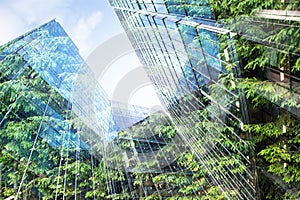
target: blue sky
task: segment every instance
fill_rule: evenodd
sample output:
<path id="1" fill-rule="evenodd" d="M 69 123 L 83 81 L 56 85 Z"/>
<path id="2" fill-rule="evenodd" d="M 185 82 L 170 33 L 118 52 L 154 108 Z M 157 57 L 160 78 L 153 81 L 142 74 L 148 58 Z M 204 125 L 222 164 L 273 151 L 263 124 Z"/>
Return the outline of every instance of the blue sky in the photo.
<path id="1" fill-rule="evenodd" d="M 123 31 L 123 30 L 118 20 L 109 4 L 107 0 L 48 0 L 44 1 L 38 0 L 0 0 L 0 23 L 1 27 L 0 36 L 0 44 L 7 42 L 23 33 L 32 29 L 52 19 L 57 19 L 69 34 L 79 48 L 83 57 L 85 57 L 98 45 L 110 37 Z"/>
<path id="2" fill-rule="evenodd" d="M 107 0 L 20 0 L 0 0 L 0 25 L 1 29 L 0 34 L 0 45 L 1 45 L 32 29 L 55 18 L 63 27 L 78 47 L 81 55 L 86 59 L 94 49 L 117 34 L 124 32 L 122 27 L 115 14 L 109 4 Z M 117 79 L 113 82 L 108 78 L 113 76 L 121 78 L 130 72 L 124 70 L 118 70 L 120 67 L 130 70 L 134 67 L 140 67 L 140 64 L 134 53 L 129 56 L 127 55 L 121 67 L 120 62 L 113 62 L 110 74 L 106 74 L 103 80 L 98 80 L 111 97 L 118 80 Z M 142 87 L 131 95 L 132 97 L 130 103 L 151 107 L 156 106 L 160 104 L 156 96 L 152 87 L 149 84 Z"/>

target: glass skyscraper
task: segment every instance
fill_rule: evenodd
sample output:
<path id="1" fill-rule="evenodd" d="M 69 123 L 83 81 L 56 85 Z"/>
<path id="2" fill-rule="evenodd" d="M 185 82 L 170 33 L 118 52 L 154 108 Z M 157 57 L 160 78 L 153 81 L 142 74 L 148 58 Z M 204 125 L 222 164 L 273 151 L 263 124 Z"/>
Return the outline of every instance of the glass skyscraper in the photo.
<path id="1" fill-rule="evenodd" d="M 93 73 L 80 56 L 77 48 L 57 21 L 53 20 L 33 30 L 0 47 L 0 65 L 1 75 L 0 88 L 1 92 L 0 133 L 0 198 L 8 197 L 17 199 L 32 198 L 38 197 L 56 199 L 67 198 L 67 183 L 72 191 L 69 195 L 84 198 L 80 195 L 87 194 L 79 189 L 80 184 L 87 181 L 80 172 L 81 164 L 86 164 L 90 167 L 100 163 L 105 155 L 103 149 L 117 137 L 117 133 L 137 123 L 150 115 L 150 109 L 110 101 L 107 94 L 93 77 Z M 57 188 L 51 188 L 46 192 L 43 187 L 54 181 Z M 85 172 L 87 176 L 94 176 L 89 168 Z M 66 174 L 73 174 L 71 179 Z M 43 179 L 51 182 L 42 183 Z M 60 187 L 64 187 L 63 191 L 59 190 Z M 14 181 L 10 182 L 11 177 Z"/>
<path id="2" fill-rule="evenodd" d="M 93 77 L 92 72 L 80 56 L 77 48 L 59 24 L 54 20 L 2 46 L 1 47 L 1 69 L 3 81 L 9 81 L 3 85 L 2 91 L 10 91 L 10 87 L 15 84 L 10 82 L 15 82 L 20 85 L 21 89 L 15 91 L 16 98 L 10 103 L 4 104 L 8 110 L 3 111 L 3 115 L 2 122 L 4 123 L 11 115 L 12 111 L 19 101 L 26 101 L 30 107 L 40 110 L 41 114 L 46 116 L 50 115 L 47 111 L 52 111 L 58 117 L 65 113 L 65 109 L 72 111 L 89 128 L 103 138 L 108 133 L 112 117 L 111 114 L 111 104 L 106 93 L 104 91 Z M 44 95 L 29 96 L 31 90 L 43 90 Z M 60 113 L 56 113 L 56 109 L 60 109 Z M 40 84 L 35 79 L 40 80 Z M 88 133 L 85 137 L 90 137 Z M 35 99 L 32 102 L 31 98 Z M 54 96 L 52 99 L 52 92 Z"/>
<path id="3" fill-rule="evenodd" d="M 299 136 L 299 128 L 295 124 L 299 124 L 299 52 L 299 3 L 292 1 L 260 2 L 256 4 L 247 1 L 243 4 L 213 1 L 163 0 L 109 0 L 119 18 L 133 45 L 165 108 L 168 112 L 179 133 L 205 169 L 206 173 L 206 179 L 220 188 L 227 199 L 253 199 L 278 198 L 272 188 L 280 188 L 277 194 L 283 194 L 287 196 L 299 197 L 298 189 L 299 178 L 292 178 L 295 169 L 299 170 L 299 163 L 297 159 L 299 155 L 299 142 L 293 143 Z M 280 152 L 279 158 L 273 158 L 276 150 Z M 286 158 L 282 155 L 287 151 L 291 153 Z M 264 192 L 262 188 L 268 188 Z"/>
<path id="4" fill-rule="evenodd" d="M 166 112 L 151 113 L 150 109 L 108 100 L 108 96 L 95 79 L 92 72 L 78 53 L 78 49 L 57 21 L 53 20 L 0 47 L 0 199 L 180 199 L 298 199 L 300 195 L 300 150 L 299 96 L 300 79 L 299 2 L 291 0 L 242 1 L 190 0 L 110 0 L 147 73 L 153 84 Z"/>
<path id="5" fill-rule="evenodd" d="M 89 95 L 93 92 L 86 89 L 89 83 L 80 84 L 82 76 L 92 74 L 80 56 L 76 47 L 59 24 L 53 20 L 26 34 L 0 47 L 1 93 L 1 127 L 0 131 L 1 143 L 1 198 L 8 197 L 23 199 L 28 192 L 28 198 L 43 197 L 43 192 L 33 189 L 33 195 L 29 195 L 28 186 L 35 181 L 37 177 L 51 177 L 56 168 L 62 172 L 61 168 L 75 157 L 68 154 L 76 154 L 76 159 L 80 155 L 85 157 L 92 144 L 87 140 L 91 137 L 108 132 L 109 116 L 110 112 L 109 101 L 104 91 L 93 83 L 98 90 L 97 95 Z M 102 103 L 96 113 L 93 107 L 87 107 L 87 102 L 94 102 L 94 98 L 100 98 Z M 101 124 L 90 120 L 97 112 L 102 113 L 104 117 Z M 86 92 L 90 94 L 79 96 L 74 88 L 79 84 L 82 89 L 81 93 Z M 62 193 L 56 190 L 55 198 L 60 198 Z M 63 173 L 58 173 L 58 178 L 63 177 Z M 13 182 L 8 181 L 11 176 Z M 38 185 L 32 184 L 35 189 Z M 82 123 L 87 121 L 91 123 Z M 53 183 L 55 178 L 52 178 Z"/>

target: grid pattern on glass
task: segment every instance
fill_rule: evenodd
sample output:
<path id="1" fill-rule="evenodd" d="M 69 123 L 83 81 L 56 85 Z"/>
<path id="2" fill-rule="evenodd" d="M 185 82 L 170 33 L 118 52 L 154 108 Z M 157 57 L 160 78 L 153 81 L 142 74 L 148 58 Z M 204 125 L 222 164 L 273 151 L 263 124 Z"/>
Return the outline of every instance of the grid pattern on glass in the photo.
<path id="1" fill-rule="evenodd" d="M 188 151 L 184 142 L 177 134 L 168 116 L 162 112 L 158 112 L 153 114 L 125 130 L 121 131 L 113 141 L 112 145 L 107 148 L 108 153 L 106 163 L 109 166 L 113 167 L 118 171 L 124 171 L 128 178 L 127 181 L 116 182 L 110 179 L 109 184 L 109 191 L 112 195 L 127 194 L 129 199 L 146 198 L 150 196 L 154 196 L 160 198 L 167 198 L 175 195 L 181 187 L 185 187 L 190 184 L 200 184 L 200 181 L 190 173 L 191 167 L 182 165 L 179 160 L 179 158 L 184 158 L 182 153 Z M 168 187 L 168 180 L 163 180 L 163 177 L 167 174 L 174 174 L 173 178 L 176 179 L 181 180 L 180 187 Z M 173 135 L 168 135 L 168 132 L 164 131 L 164 128 L 173 130 Z M 191 189 L 189 192 L 195 195 L 200 189 Z M 158 179 L 155 181 L 149 179 Z M 144 180 L 145 177 L 149 180 Z M 157 184 L 161 185 L 158 188 Z"/>
<path id="2" fill-rule="evenodd" d="M 133 14 L 126 10 L 122 11 L 118 11 L 120 15 L 124 15 L 123 19 L 127 19 L 123 23 L 133 35 L 132 38 L 144 38 L 142 39 L 137 39 L 135 48 L 140 51 L 145 63 L 150 76 L 153 81 L 160 96 L 176 125 L 185 131 L 180 132 L 184 138 L 189 139 L 190 146 L 194 149 L 198 156 L 200 162 L 205 163 L 210 174 L 219 174 L 219 178 L 215 178 L 216 184 L 221 185 L 228 190 L 237 188 L 245 182 L 246 187 L 241 188 L 240 193 L 240 198 L 249 198 L 253 197 L 254 190 L 247 180 L 252 180 L 252 176 L 250 172 L 250 161 L 241 153 L 243 156 L 242 160 L 235 159 L 236 164 L 243 166 L 244 173 L 231 173 L 230 168 L 236 166 L 223 166 L 217 171 L 210 171 L 216 163 L 206 164 L 213 159 L 218 160 L 225 157 L 229 162 L 231 153 L 226 146 L 222 145 L 221 141 L 228 137 L 221 130 L 229 128 L 228 123 L 234 124 L 238 128 L 243 124 L 242 113 L 236 105 L 240 102 L 237 91 L 231 91 L 225 88 L 218 80 L 219 75 L 228 73 L 224 65 L 232 66 L 232 62 L 227 62 L 220 59 L 219 41 L 215 38 L 220 37 L 217 33 L 194 27 L 180 22 L 174 23 L 172 28 L 172 21 L 167 18 L 163 19 L 152 15 L 145 16 L 137 13 Z M 233 142 L 241 140 L 236 132 L 231 132 Z M 201 118 L 206 126 L 199 126 L 194 130 L 195 125 Z M 181 49 L 174 45 L 173 41 L 181 44 Z M 206 114 L 202 113 L 199 118 L 199 110 L 205 110 Z M 221 145 L 217 148 L 213 148 L 217 143 Z M 238 152 L 238 147 L 231 146 Z M 208 129 L 209 124 L 215 124 Z M 155 54 L 155 59 L 150 58 Z M 226 173 L 221 173 L 220 171 L 226 171 Z M 208 150 L 207 146 L 212 146 Z M 232 178 L 232 182 L 227 182 Z M 198 134 L 194 134 L 196 130 Z M 207 135 L 207 131 L 211 133 Z"/>
<path id="3" fill-rule="evenodd" d="M 151 12 L 166 14 L 173 14 L 185 16 L 196 17 L 208 19 L 214 19 L 211 9 L 209 5 L 208 1 L 204 0 L 198 1 L 200 0 L 165 0 L 167 1 L 161 0 L 140 0 L 132 1 L 114 0 L 110 0 L 112 6 L 116 8 L 124 8 L 138 10 L 143 10 Z"/>
<path id="4" fill-rule="evenodd" d="M 39 185 L 29 185 L 33 182 L 40 181 L 36 178 L 47 178 L 53 181 L 57 179 L 57 187 L 50 188 L 50 193 L 55 194 L 55 199 L 64 197 L 69 188 L 65 185 L 73 185 L 73 191 L 78 193 L 78 185 L 83 183 L 85 179 L 79 178 L 80 159 L 90 159 L 89 150 L 99 151 L 103 147 L 102 140 L 93 140 L 108 133 L 110 110 L 110 103 L 104 91 L 100 86 L 95 84 L 97 80 L 92 80 L 91 72 L 81 58 L 76 47 L 59 24 L 54 20 L 0 47 L 0 62 L 1 114 L 0 135 L 1 141 L 0 150 L 2 155 L 8 156 L 6 160 L 1 160 L 1 173 L 4 177 L 5 189 L 1 188 L 1 197 L 8 197 L 13 194 L 15 199 L 29 197 L 27 198 L 44 197 L 48 196 Z M 12 158 L 18 165 L 14 166 L 15 179 L 14 183 L 5 182 L 11 175 L 10 162 Z M 76 172 L 72 178 L 67 178 L 68 170 Z M 94 107 L 88 106 L 95 103 L 99 102 L 96 113 Z M 58 191 L 59 187 L 64 188 L 64 192 Z M 90 77 L 87 83 L 85 76 Z M 2 167 L 6 161 L 7 167 Z"/>
<path id="5" fill-rule="evenodd" d="M 106 94 L 99 85 L 94 82 L 91 71 L 78 54 L 77 49 L 57 22 L 52 21 L 5 45 L 0 47 L 1 93 L 0 159 L 1 175 L 5 188 L 1 188 L 0 198 L 5 197 L 19 199 L 40 197 L 53 199 L 94 197 L 94 199 L 112 195 L 126 195 L 130 198 L 143 198 L 150 194 L 162 192 L 156 188 L 155 183 L 137 182 L 140 172 L 147 172 L 147 176 L 155 177 L 164 176 L 164 173 L 175 173 L 181 180 L 185 179 L 182 187 L 188 184 L 201 184 L 186 171 L 191 171 L 191 167 L 180 165 L 177 160 L 182 156 L 182 152 L 187 152 L 185 143 L 178 136 L 168 116 L 163 113 L 157 113 L 150 116 L 150 109 L 132 105 L 109 101 Z M 166 64 L 173 63 L 167 54 L 159 59 L 164 59 Z M 162 181 L 158 180 L 162 184 L 161 188 L 169 190 Z M 18 163 L 18 166 L 13 166 L 14 172 L 10 168 L 12 163 Z M 138 23 L 145 23 L 147 19 L 140 19 Z M 2 155 L 10 155 L 8 159 L 2 159 Z M 11 182 L 8 177 L 13 177 L 15 181 Z M 196 194 L 197 190 L 192 189 L 191 193 Z M 141 187 L 145 193 L 139 193 Z M 174 71 L 167 74 L 175 75 Z M 178 89 L 174 84 L 174 90 Z"/>
<path id="6" fill-rule="evenodd" d="M 120 102 L 113 101 L 111 104 L 112 106 L 112 114 L 114 122 L 116 127 L 114 131 L 120 132 L 143 120 L 150 115 L 151 109 L 140 106 L 127 104 Z"/>
<path id="7" fill-rule="evenodd" d="M 276 18 L 275 15 L 283 12 L 279 10 L 272 10 L 273 16 L 263 15 L 258 11 L 254 17 L 245 16 L 237 17 L 224 25 L 225 19 L 217 23 L 210 17 L 203 17 L 205 7 L 197 7 L 198 14 L 188 13 L 186 4 L 200 1 L 152 1 L 164 5 L 167 12 L 153 11 L 141 7 L 133 10 L 120 6 L 114 6 L 116 13 L 129 36 L 163 104 L 170 115 L 180 134 L 188 141 L 190 148 L 194 150 L 199 162 L 207 167 L 208 174 L 207 179 L 212 181 L 222 189 L 227 198 L 245 199 L 262 198 L 265 194 L 261 191 L 260 187 L 270 188 L 258 180 L 262 177 L 269 181 L 275 187 L 282 188 L 278 193 L 299 198 L 299 193 L 295 193 L 298 181 L 294 178 L 293 183 L 283 181 L 291 174 L 295 174 L 292 170 L 297 164 L 297 159 L 292 161 L 289 169 L 287 160 L 273 161 L 268 160 L 269 153 L 273 147 L 284 150 L 299 148 L 299 144 L 295 145 L 286 145 L 287 141 L 294 141 L 298 128 L 290 125 L 299 120 L 299 58 L 299 24 L 295 17 Z M 271 5 L 277 8 L 287 9 L 284 13 L 298 13 L 290 10 L 299 10 L 299 3 L 282 1 Z M 283 135 L 273 140 L 265 136 L 269 129 Z M 273 176 L 280 177 L 282 185 L 278 185 Z M 254 162 L 253 155 L 264 159 Z M 267 166 L 271 172 L 266 173 L 262 166 Z M 276 196 L 276 192 L 267 189 L 268 193 Z M 289 126 L 291 135 L 287 136 L 287 126 Z M 193 17 L 197 18 L 184 18 L 185 15 Z M 255 150 L 251 143 L 257 145 Z M 263 144 L 271 144 L 268 148 Z M 257 134 L 264 135 L 261 139 Z M 227 164 L 221 165 L 224 160 Z"/>

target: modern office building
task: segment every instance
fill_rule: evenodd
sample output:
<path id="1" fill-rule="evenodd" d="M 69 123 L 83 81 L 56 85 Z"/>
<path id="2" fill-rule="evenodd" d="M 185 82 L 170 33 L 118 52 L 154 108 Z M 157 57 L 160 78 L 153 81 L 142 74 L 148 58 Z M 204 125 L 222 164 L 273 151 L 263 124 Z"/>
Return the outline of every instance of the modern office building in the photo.
<path id="1" fill-rule="evenodd" d="M 135 182 L 138 174 L 152 175 L 181 171 L 181 175 L 185 175 L 184 169 L 176 165 L 176 160 L 186 149 L 183 141 L 175 135 L 166 137 L 166 133 L 161 132 L 159 127 L 170 127 L 171 123 L 167 116 L 160 112 L 149 117 L 151 109 L 109 100 L 107 94 L 93 77 L 93 74 L 79 54 L 77 48 L 57 21 L 53 20 L 33 30 L 0 47 L 1 92 L 0 157 L 0 198 L 19 199 L 54 199 L 75 198 L 80 199 L 111 198 L 136 199 L 143 198 L 157 191 L 153 182 L 142 181 L 138 187 Z"/>
<path id="2" fill-rule="evenodd" d="M 175 0 L 109 0 L 119 18 L 162 102 L 179 132 L 206 171 L 206 180 L 219 187 L 225 199 L 238 199 L 293 198 L 299 198 L 299 175 L 295 170 L 299 170 L 299 142 L 294 141 L 299 137 L 299 65 L 300 61 L 299 54 L 299 1 L 275 1 L 259 2 L 255 5 L 249 1 L 243 3 L 234 2 Z M 184 198 L 201 198 L 201 195 L 192 195 Z"/>
<path id="3" fill-rule="evenodd" d="M 168 0 L 110 0 L 168 114 L 160 113 L 151 114 L 149 109 L 117 102 L 111 102 L 105 92 L 93 77 L 92 72 L 80 56 L 77 48 L 60 25 L 54 20 L 0 47 L 0 99 L 1 105 L 0 120 L 0 199 L 211 199 L 296 199 L 300 197 L 299 106 L 300 61 L 299 36 L 299 1 L 262 1 L 254 5 L 252 1 L 238 1 L 233 4 L 222 4 L 218 1 Z"/>
<path id="4" fill-rule="evenodd" d="M 55 199 L 67 198 L 68 190 L 72 192 L 68 195 L 83 199 L 86 192 L 79 185 L 89 180 L 89 176 L 94 176 L 88 167 L 82 174 L 79 167 L 84 164 L 89 167 L 101 163 L 105 154 L 110 152 L 103 149 L 118 136 L 118 132 L 122 131 L 146 118 L 150 115 L 150 109 L 117 102 L 111 102 L 106 93 L 94 78 L 93 74 L 79 54 L 77 48 L 57 21 L 53 20 L 33 30 L 0 47 L 0 64 L 1 76 L 0 87 L 1 91 L 0 158 L 0 198 L 10 198 L 21 199 L 28 198 L 35 199 L 39 197 Z M 48 186 L 52 181 L 56 187 Z M 105 168 L 109 171 L 115 170 L 112 165 L 111 169 Z M 106 187 L 104 191 L 110 190 Z"/>
<path id="5" fill-rule="evenodd" d="M 133 125 L 143 120 L 150 115 L 151 111 L 152 112 L 150 108 L 146 108 L 141 106 L 127 104 L 122 102 L 113 101 L 111 102 L 113 121 L 114 121 L 116 126 L 115 129 L 116 132 L 119 132 L 123 130 L 127 129 Z"/>
<path id="6" fill-rule="evenodd" d="M 45 198 L 58 199 L 65 198 L 68 188 L 64 187 L 63 191 L 56 189 L 67 184 L 73 195 L 83 198 L 78 185 L 89 178 L 82 179 L 79 171 L 80 161 L 88 160 L 91 165 L 91 154 L 96 163 L 101 161 L 104 145 L 108 142 L 110 134 L 119 125 L 113 119 L 111 103 L 106 93 L 93 78 L 93 74 L 79 54 L 77 48 L 57 21 L 53 20 L 41 26 L 0 47 L 1 93 L 1 123 L 0 127 L 1 149 L 1 159 L 0 187 L 1 193 L 0 198 L 11 197 L 17 199 L 32 198 Z M 57 187 L 45 190 L 50 182 L 55 182 Z M 41 187 L 43 178 L 49 182 Z M 91 176 L 90 169 L 86 175 Z M 74 174 L 68 178 L 67 174 Z M 130 119 L 134 118 L 132 113 Z M 75 175 L 72 170 L 77 171 Z M 13 182 L 9 181 L 14 178 Z M 127 118 L 121 114 L 120 116 Z"/>
<path id="7" fill-rule="evenodd" d="M 57 109 L 61 109 L 56 116 L 70 119 L 70 116 L 65 116 L 64 110 L 70 110 L 90 129 L 94 131 L 98 136 L 104 137 L 109 131 L 112 122 L 111 109 L 111 104 L 106 93 L 93 78 L 93 74 L 79 54 L 77 48 L 62 28 L 56 21 L 52 20 L 36 29 L 2 46 L 1 47 L 1 73 L 3 81 L 9 81 L 4 84 L 2 90 L 11 92 L 10 89 L 15 83 L 25 85 L 15 91 L 16 95 L 13 99 L 2 106 L 7 107 L 7 111 L 3 111 L 2 126 L 9 118 L 12 111 L 21 99 L 28 102 L 29 106 L 33 106 L 40 111 L 39 115 L 46 116 L 51 115 L 46 111 L 58 112 Z M 37 92 L 43 92 L 40 98 L 34 96 L 30 96 L 30 90 L 37 90 Z M 3 93 L 3 95 L 4 100 L 8 98 Z M 40 84 L 35 79 L 40 80 Z M 85 137 L 90 137 L 88 133 Z M 44 91 L 38 91 L 44 89 Z"/>

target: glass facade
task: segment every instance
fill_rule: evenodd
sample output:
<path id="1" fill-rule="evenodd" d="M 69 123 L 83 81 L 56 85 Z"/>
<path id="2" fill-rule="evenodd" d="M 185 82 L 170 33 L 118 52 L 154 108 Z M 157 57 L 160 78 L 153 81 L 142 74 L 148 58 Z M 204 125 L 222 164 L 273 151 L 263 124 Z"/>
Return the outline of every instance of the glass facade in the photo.
<path id="1" fill-rule="evenodd" d="M 165 180 L 160 179 L 167 174 L 174 174 L 174 178 L 179 178 L 183 180 L 180 184 L 182 187 L 197 181 L 192 175 L 188 173 L 190 167 L 180 165 L 177 160 L 187 151 L 185 143 L 177 134 L 168 116 L 161 112 L 156 112 L 118 133 L 117 137 L 113 139 L 111 144 L 105 150 L 105 162 L 107 167 L 114 170 L 122 179 L 117 179 L 112 176 L 108 178 L 108 193 L 116 198 L 125 199 L 144 199 L 150 196 L 164 199 L 172 196 L 167 192 L 175 193 L 181 188 L 176 186 L 171 188 Z M 157 181 L 152 180 L 156 177 Z"/>
<path id="2" fill-rule="evenodd" d="M 113 168 L 105 167 L 103 159 L 112 150 L 106 147 L 111 146 L 120 131 L 124 130 L 149 116 L 151 110 L 139 106 L 127 105 L 117 102 L 111 102 L 105 92 L 94 78 L 92 72 L 78 53 L 78 49 L 57 21 L 53 20 L 41 26 L 0 47 L 0 101 L 1 105 L 0 118 L 0 199 L 12 198 L 17 199 L 54 199 L 77 198 L 81 199 L 96 198 L 96 191 L 95 182 L 102 181 L 104 185 L 103 193 L 109 192 L 107 180 L 112 177 L 108 174 L 113 172 Z M 105 171 L 106 181 L 99 178 L 95 181 L 98 171 Z"/>
<path id="3" fill-rule="evenodd" d="M 251 1 L 179 0 L 110 0 L 163 104 L 167 113 L 161 112 L 152 113 L 147 108 L 110 101 L 106 93 L 93 77 L 92 72 L 78 53 L 77 48 L 60 25 L 54 20 L 0 47 L 0 199 L 173 199 L 298 199 L 300 195 L 300 153 L 299 92 L 300 78 L 299 1 L 260 1 L 255 4 Z"/>
<path id="4" fill-rule="evenodd" d="M 219 187 L 225 199 L 299 198 L 299 173 L 293 170 L 299 170 L 299 125 L 299 62 L 299 1 L 261 2 L 256 5 L 246 2 L 244 6 L 239 3 L 218 4 L 218 1 L 193 1 L 175 0 L 171 1 L 139 0 L 110 0 L 111 3 L 135 49 L 165 108 L 168 112 L 179 134 L 196 156 L 198 161 L 205 169 L 205 179 Z M 184 198 L 200 198 L 204 195 L 193 194 Z"/>
<path id="5" fill-rule="evenodd" d="M 57 118 L 66 118 L 66 116 L 62 116 L 66 109 L 73 113 L 91 129 L 96 133 L 104 136 L 108 133 L 111 120 L 111 104 L 107 95 L 102 88 L 98 85 L 96 80 L 92 78 L 93 74 L 79 54 L 77 48 L 59 24 L 54 20 L 24 35 L 1 47 L 1 74 L 3 84 L 2 91 L 11 92 L 11 88 L 15 83 L 20 84 L 20 89 L 15 91 L 15 99 L 3 104 L 9 110 L 3 110 L 2 124 L 9 119 L 12 111 L 19 101 L 24 101 L 28 102 L 28 106 L 40 110 L 40 115 L 53 116 L 45 110 L 52 111 Z M 38 98 L 33 94 L 29 95 L 30 90 L 35 90 L 43 93 L 42 98 Z M 4 94 L 2 98 L 7 99 Z M 52 92 L 54 96 L 52 100 Z M 34 101 L 30 100 L 34 97 Z"/>
<path id="6" fill-rule="evenodd" d="M 115 123 L 115 127 L 116 126 L 114 130 L 117 132 L 119 132 L 126 129 L 135 124 L 143 120 L 150 115 L 151 111 L 151 109 L 140 106 L 127 104 L 121 102 L 113 101 L 111 103 L 112 107 L 112 111 L 113 119 Z"/>

